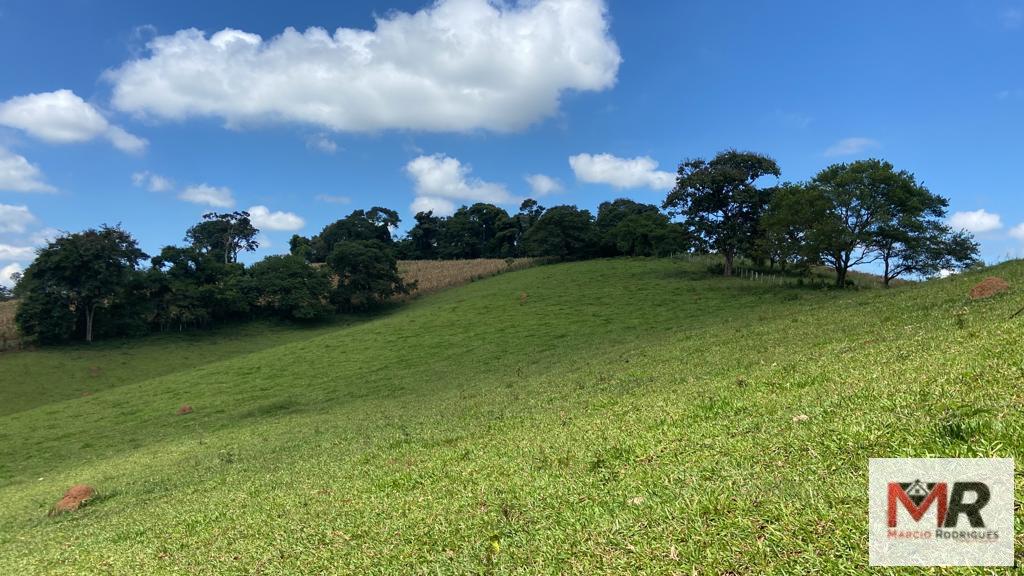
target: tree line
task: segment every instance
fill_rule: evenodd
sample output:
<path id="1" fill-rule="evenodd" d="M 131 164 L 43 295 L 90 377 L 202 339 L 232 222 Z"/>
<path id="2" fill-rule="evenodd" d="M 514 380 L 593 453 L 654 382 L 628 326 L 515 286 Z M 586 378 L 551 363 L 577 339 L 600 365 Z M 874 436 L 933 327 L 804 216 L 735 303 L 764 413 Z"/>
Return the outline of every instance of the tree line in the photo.
<path id="1" fill-rule="evenodd" d="M 933 274 L 943 269 L 959 269 L 977 262 L 978 246 L 967 232 L 951 230 L 944 222 L 948 201 L 917 182 L 912 174 L 875 159 L 828 166 L 808 182 L 761 185 L 766 177 L 780 178 L 780 169 L 773 159 L 757 153 L 728 150 L 710 160 L 694 159 L 680 163 L 676 184 L 660 207 L 623 198 L 601 203 L 596 214 L 569 204 L 545 208 L 532 199 L 525 200 L 515 215 L 485 202 L 462 207 L 447 218 L 421 211 L 405 237 L 394 237 L 401 218 L 396 211 L 380 207 L 355 211 L 310 237 L 292 236 L 289 254 L 269 256 L 247 267 L 237 260 L 241 253 L 258 249 L 257 231 L 247 212 L 209 213 L 185 232 L 184 244 L 165 246 L 157 255 L 146 255 L 131 234 L 116 225 L 61 235 L 39 250 L 36 259 L 17 280 L 12 294 L 20 300 L 16 320 L 23 334 L 43 344 L 205 327 L 224 322 L 263 317 L 303 321 L 371 308 L 411 289 L 398 274 L 398 259 L 452 259 L 538 257 L 561 260 L 622 256 L 662 256 L 678 252 L 717 253 L 724 259 L 723 274 L 731 276 L 736 258 L 745 257 L 771 269 L 804 270 L 823 264 L 835 269 L 837 286 L 846 286 L 849 268 L 879 261 L 886 285 L 899 276 Z"/>

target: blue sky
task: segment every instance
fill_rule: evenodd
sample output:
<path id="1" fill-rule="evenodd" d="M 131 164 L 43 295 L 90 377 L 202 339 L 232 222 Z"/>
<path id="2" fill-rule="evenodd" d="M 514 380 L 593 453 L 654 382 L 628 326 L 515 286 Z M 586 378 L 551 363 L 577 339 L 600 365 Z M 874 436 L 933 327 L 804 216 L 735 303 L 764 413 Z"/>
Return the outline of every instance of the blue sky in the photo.
<path id="1" fill-rule="evenodd" d="M 303 3 L 237 2 L 132 2 L 0 0 L 0 269 L 9 274 L 30 262 L 33 247 L 53 232 L 121 222 L 151 254 L 175 241 L 207 210 L 254 209 L 264 230 L 262 254 L 285 251 L 291 233 L 310 235 L 354 209 L 380 205 L 399 209 L 407 226 L 416 207 L 443 211 L 477 200 L 492 200 L 514 212 L 520 199 L 542 193 L 541 204 L 573 203 L 588 208 L 618 196 L 660 204 L 679 161 L 733 147 L 768 153 L 779 162 L 785 180 L 804 180 L 830 163 L 878 155 L 913 173 L 934 191 L 950 198 L 954 224 L 976 231 L 988 261 L 1024 255 L 1024 207 L 1020 177 L 1024 115 L 1024 1 L 960 2 L 780 2 L 543 0 L 499 5 L 480 0 Z"/>

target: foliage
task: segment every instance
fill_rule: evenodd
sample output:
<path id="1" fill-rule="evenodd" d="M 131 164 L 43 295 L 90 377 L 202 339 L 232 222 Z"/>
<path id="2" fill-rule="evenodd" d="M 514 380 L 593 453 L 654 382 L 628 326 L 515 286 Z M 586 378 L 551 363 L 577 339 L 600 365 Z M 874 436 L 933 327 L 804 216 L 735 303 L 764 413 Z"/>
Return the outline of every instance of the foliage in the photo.
<path id="1" fill-rule="evenodd" d="M 133 296 L 131 290 L 139 261 L 147 257 L 128 233 L 117 227 L 104 226 L 99 229 L 91 229 L 78 233 L 62 235 L 38 251 L 36 259 L 26 270 L 17 287 L 21 303 L 17 316 L 19 327 L 23 335 L 35 337 L 42 343 L 67 341 L 79 335 L 91 343 L 93 336 L 96 314 L 99 310 L 102 322 L 103 311 L 115 312 L 124 307 Z M 107 320 L 116 321 L 116 316 L 111 315 Z"/>
<path id="2" fill-rule="evenodd" d="M 407 293 L 409 289 L 405 284 L 398 272 L 396 257 L 390 247 L 383 242 L 372 240 L 339 241 L 327 258 L 327 264 L 337 276 L 338 280 L 333 296 L 335 304 L 342 310 L 352 310 L 368 308 L 385 301 L 395 295 Z"/>
<path id="3" fill-rule="evenodd" d="M 393 242 L 391 230 L 400 223 L 400 219 L 396 211 L 380 207 L 374 207 L 369 210 L 356 210 L 344 218 L 326 226 L 321 232 L 310 240 L 309 261 L 319 263 L 326 262 L 328 257 L 337 245 L 343 242 L 356 241 L 375 241 L 390 246 Z M 301 246 L 302 241 L 293 237 L 293 242 Z"/>
<path id="4" fill-rule="evenodd" d="M 209 326 L 214 322 L 242 318 L 249 310 L 250 306 L 246 291 L 245 268 L 239 264 L 225 264 L 218 256 L 191 246 L 185 247 L 167 246 L 151 260 L 152 266 L 149 272 L 150 298 L 155 307 L 154 323 L 162 330 Z"/>
<path id="5" fill-rule="evenodd" d="M 775 161 L 761 154 L 728 150 L 720 153 L 713 160 L 696 159 L 684 161 L 679 167 L 676 186 L 667 196 L 662 207 L 684 217 L 689 229 L 725 258 L 724 276 L 731 275 L 735 256 L 753 250 L 757 236 L 759 221 L 769 201 L 768 193 L 757 186 L 757 181 L 764 176 L 780 176 L 780 170 Z"/>
<path id="6" fill-rule="evenodd" d="M 211 212 L 203 215 L 203 221 L 188 229 L 185 238 L 197 250 L 227 264 L 235 263 L 240 251 L 253 251 L 258 248 L 259 244 L 256 238 L 259 231 L 251 224 L 249 212 L 236 211 L 229 213 L 221 213 Z"/>
<path id="7" fill-rule="evenodd" d="M 251 267 L 249 271 L 250 289 L 253 293 L 251 299 L 257 309 L 265 314 L 283 319 L 302 320 L 324 319 L 334 311 L 330 301 L 332 287 L 328 272 L 321 267 L 310 266 L 305 260 L 297 256 L 286 256 L 269 256 Z"/>
<path id="8" fill-rule="evenodd" d="M 573 206 L 562 205 L 548 209 L 527 232 L 523 239 L 524 247 L 528 255 L 552 257 L 562 259 L 583 259 L 596 254 L 598 237 L 594 219 L 590 212 Z"/>

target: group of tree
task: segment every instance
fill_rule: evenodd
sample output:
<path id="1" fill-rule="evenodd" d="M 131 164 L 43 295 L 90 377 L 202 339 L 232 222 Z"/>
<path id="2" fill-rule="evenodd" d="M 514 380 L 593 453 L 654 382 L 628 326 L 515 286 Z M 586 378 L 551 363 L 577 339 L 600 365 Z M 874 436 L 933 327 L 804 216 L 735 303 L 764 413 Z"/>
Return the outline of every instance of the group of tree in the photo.
<path id="1" fill-rule="evenodd" d="M 880 268 L 885 286 L 902 275 L 930 276 L 944 269 L 959 270 L 978 262 L 978 246 L 969 232 L 951 229 L 945 222 L 948 200 L 930 191 L 908 171 L 897 171 L 891 163 L 875 159 L 830 165 L 807 182 L 760 186 L 766 177 L 780 177 L 780 169 L 773 159 L 757 153 L 728 150 L 710 160 L 696 159 L 681 163 L 675 188 L 669 193 L 662 207 L 681 219 L 699 249 L 723 255 L 725 276 L 731 275 L 737 255 L 774 267 L 827 265 L 834 270 L 837 286 L 845 286 L 850 268 L 874 263 Z"/>
<path id="2" fill-rule="evenodd" d="M 402 259 L 451 259 L 541 257 L 560 259 L 581 259 L 594 257 L 631 256 L 659 256 L 686 250 L 690 242 L 682 224 L 674 223 L 656 206 L 623 199 L 601 203 L 596 218 L 591 212 L 572 205 L 561 205 L 546 209 L 531 198 L 521 203 L 518 213 L 511 215 L 501 208 L 491 204 L 479 203 L 462 207 L 449 217 L 436 216 L 430 211 L 415 214 L 415 224 L 404 238 L 396 244 Z"/>
<path id="3" fill-rule="evenodd" d="M 358 211 L 329 226 L 307 246 L 294 254 L 269 256 L 248 267 L 238 262 L 239 253 L 258 249 L 257 231 L 246 212 L 204 214 L 203 221 L 188 229 L 183 246 L 168 245 L 152 258 L 143 252 L 134 238 L 122 228 L 108 226 L 62 235 L 38 251 L 36 259 L 17 280 L 13 294 L 20 299 L 16 319 L 22 333 L 45 343 L 139 334 L 155 330 L 183 330 L 227 321 L 264 317 L 304 320 L 322 318 L 339 311 L 366 309 L 408 289 L 400 277 L 388 227 L 398 222 L 396 213 L 378 207 L 368 212 Z"/>
<path id="4" fill-rule="evenodd" d="M 20 301 L 16 318 L 22 332 L 44 343 L 141 333 L 154 330 L 178 330 L 261 316 L 305 321 L 372 307 L 409 290 L 398 272 L 398 259 L 449 259 L 541 257 L 559 260 L 622 256 L 660 256 L 683 251 L 721 254 L 726 275 L 732 275 L 736 257 L 745 257 L 773 268 L 831 266 L 841 287 L 851 267 L 878 262 L 886 285 L 899 276 L 933 274 L 941 270 L 967 267 L 977 260 L 978 246 L 967 232 L 953 230 L 944 223 L 948 200 L 929 191 L 908 172 L 895 170 L 890 163 L 873 159 L 829 166 L 806 182 L 762 185 L 766 178 L 780 178 L 779 165 L 766 155 L 728 150 L 711 159 L 686 160 L 679 167 L 676 184 L 660 207 L 623 198 L 601 203 L 596 214 L 569 204 L 546 208 L 528 198 L 515 215 L 485 202 L 462 207 L 447 218 L 421 211 L 404 239 L 393 238 L 400 221 L 396 211 L 379 207 L 355 211 L 311 237 L 292 236 L 289 254 L 267 257 L 248 267 L 238 261 L 240 253 L 258 249 L 258 232 L 246 212 L 210 213 L 184 233 L 185 244 L 165 246 L 156 256 L 145 255 L 128 231 L 108 226 L 60 236 L 38 251 L 37 258 L 18 279 L 13 293 Z"/>

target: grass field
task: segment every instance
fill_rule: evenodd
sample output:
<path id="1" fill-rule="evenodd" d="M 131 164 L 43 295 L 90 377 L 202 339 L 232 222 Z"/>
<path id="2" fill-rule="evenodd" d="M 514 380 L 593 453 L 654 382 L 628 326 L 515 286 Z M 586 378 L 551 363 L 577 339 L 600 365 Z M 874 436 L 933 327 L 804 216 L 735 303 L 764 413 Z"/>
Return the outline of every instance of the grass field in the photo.
<path id="1" fill-rule="evenodd" d="M 1006 278 L 1014 288 L 1007 294 L 972 302 L 965 296 L 980 275 L 967 275 L 889 290 L 833 291 L 790 288 L 709 276 L 702 266 L 680 261 L 623 259 L 535 267 L 416 299 L 379 318 L 303 331 L 152 339 L 129 345 L 0 355 L 0 406 L 13 405 L 0 418 L 0 565 L 10 574 L 572 573 L 855 574 L 867 572 L 867 458 L 886 456 L 1016 456 L 1024 447 L 1024 318 L 1007 319 L 1024 304 L 1024 263 L 1012 262 L 984 272 Z M 77 513 L 48 518 L 47 510 L 77 481 L 95 485 L 101 496 Z M 82 384 L 94 364 L 110 377 L 102 387 Z M 175 410 L 187 402 L 195 412 L 177 417 Z"/>

